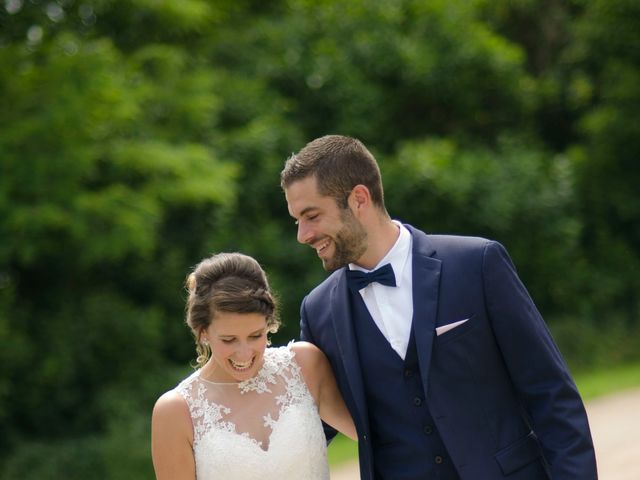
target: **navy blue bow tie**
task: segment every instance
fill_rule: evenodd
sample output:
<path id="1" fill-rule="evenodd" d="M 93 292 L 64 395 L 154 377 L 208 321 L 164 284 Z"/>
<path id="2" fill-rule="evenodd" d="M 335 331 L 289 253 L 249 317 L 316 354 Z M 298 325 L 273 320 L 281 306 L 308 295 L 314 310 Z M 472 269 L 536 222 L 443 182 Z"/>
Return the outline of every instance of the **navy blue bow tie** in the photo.
<path id="1" fill-rule="evenodd" d="M 395 275 L 392 267 L 390 264 L 386 264 L 381 267 L 371 272 L 365 272 L 357 270 L 347 270 L 346 273 L 348 286 L 353 292 L 357 292 L 361 289 L 366 287 L 370 283 L 377 282 L 383 285 L 396 287 L 396 282 Z"/>

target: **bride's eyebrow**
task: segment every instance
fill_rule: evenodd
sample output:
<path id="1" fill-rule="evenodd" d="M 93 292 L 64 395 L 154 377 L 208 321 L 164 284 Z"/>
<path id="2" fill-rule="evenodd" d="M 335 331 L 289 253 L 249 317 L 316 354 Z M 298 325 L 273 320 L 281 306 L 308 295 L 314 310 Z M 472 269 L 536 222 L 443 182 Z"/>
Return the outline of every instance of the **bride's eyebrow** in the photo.
<path id="1" fill-rule="evenodd" d="M 238 336 L 239 335 L 233 334 L 219 334 L 218 337 L 221 338 L 234 338 Z M 247 334 L 250 336 L 253 335 L 260 333 L 263 333 L 265 329 L 263 328 L 261 328 Z"/>

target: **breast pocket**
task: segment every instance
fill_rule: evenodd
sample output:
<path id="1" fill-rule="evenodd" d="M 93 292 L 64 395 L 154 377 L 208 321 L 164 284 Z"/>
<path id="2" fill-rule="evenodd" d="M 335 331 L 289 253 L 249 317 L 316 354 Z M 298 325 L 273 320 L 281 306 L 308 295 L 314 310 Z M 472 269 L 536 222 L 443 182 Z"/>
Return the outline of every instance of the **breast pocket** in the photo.
<path id="1" fill-rule="evenodd" d="M 461 320 L 456 320 L 452 322 L 436 327 L 436 338 L 438 344 L 443 345 L 448 342 L 463 335 L 472 330 L 475 326 L 475 314 L 469 317 Z"/>

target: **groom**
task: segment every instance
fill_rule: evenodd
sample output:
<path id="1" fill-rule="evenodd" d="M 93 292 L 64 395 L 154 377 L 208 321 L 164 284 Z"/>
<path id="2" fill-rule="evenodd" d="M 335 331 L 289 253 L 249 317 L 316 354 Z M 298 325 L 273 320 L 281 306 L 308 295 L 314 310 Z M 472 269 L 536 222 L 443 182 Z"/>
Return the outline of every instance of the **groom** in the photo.
<path id="1" fill-rule="evenodd" d="M 564 362 L 544 322 L 518 276 L 505 249 L 497 242 L 480 238 L 432 235 L 392 220 L 385 209 L 380 171 L 375 159 L 362 143 L 350 137 L 331 135 L 314 140 L 288 159 L 280 176 L 290 214 L 298 222 L 297 240 L 315 249 L 325 269 L 334 272 L 302 300 L 301 313 L 301 337 L 321 348 L 330 360 L 339 385 L 358 430 L 361 479 L 420 480 L 495 480 L 589 480 L 597 478 L 594 450 L 583 404 Z"/>

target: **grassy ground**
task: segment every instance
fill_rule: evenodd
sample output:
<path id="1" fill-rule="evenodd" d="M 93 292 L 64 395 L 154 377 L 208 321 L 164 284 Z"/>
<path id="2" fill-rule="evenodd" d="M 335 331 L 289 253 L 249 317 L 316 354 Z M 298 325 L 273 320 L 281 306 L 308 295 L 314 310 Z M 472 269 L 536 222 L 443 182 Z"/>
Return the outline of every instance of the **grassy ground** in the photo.
<path id="1" fill-rule="evenodd" d="M 626 389 L 640 386 L 640 363 L 620 366 L 575 375 L 575 381 L 584 400 L 589 400 L 607 394 Z M 328 449 L 328 455 L 330 464 L 335 465 L 358 458 L 357 457 L 357 443 L 339 434 L 332 442 Z"/>
<path id="2" fill-rule="evenodd" d="M 338 434 L 330 444 L 327 451 L 328 455 L 329 464 L 333 466 L 356 459 L 358 454 L 357 447 L 357 442 L 353 441 L 347 437 L 343 436 L 342 434 Z"/>
<path id="3" fill-rule="evenodd" d="M 583 399 L 588 400 L 604 395 L 618 391 L 640 386 L 640 363 L 619 366 L 576 375 L 575 380 Z"/>

